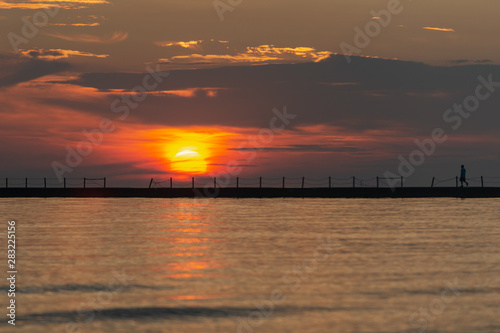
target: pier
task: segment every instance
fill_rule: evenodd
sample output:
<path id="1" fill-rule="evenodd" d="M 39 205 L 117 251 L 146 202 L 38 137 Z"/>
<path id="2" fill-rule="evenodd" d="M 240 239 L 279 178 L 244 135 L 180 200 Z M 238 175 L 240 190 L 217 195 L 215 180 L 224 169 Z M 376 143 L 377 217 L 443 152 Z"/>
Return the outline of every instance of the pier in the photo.
<path id="1" fill-rule="evenodd" d="M 193 179 L 174 180 L 172 177 L 164 181 L 157 181 L 150 179 L 148 187 L 140 188 L 108 187 L 106 178 L 81 178 L 65 179 L 60 182 L 55 183 L 53 179 L 31 179 L 27 178 L 19 179 L 5 179 L 5 188 L 0 188 L 0 197 L 7 198 L 125 198 L 278 198 L 426 198 L 441 197 L 464 198 L 500 198 L 500 187 L 496 186 L 496 177 L 480 177 L 469 179 L 471 183 L 477 182 L 472 187 L 460 187 L 456 177 L 441 181 L 433 178 L 429 187 L 404 187 L 404 179 L 375 177 L 371 179 L 361 179 L 354 177 L 339 179 L 330 177 L 321 179 L 295 178 L 277 178 L 271 179 L 259 177 L 248 179 L 238 177 L 224 181 L 220 179 L 203 177 Z M 449 185 L 440 187 L 435 185 L 444 183 Z"/>

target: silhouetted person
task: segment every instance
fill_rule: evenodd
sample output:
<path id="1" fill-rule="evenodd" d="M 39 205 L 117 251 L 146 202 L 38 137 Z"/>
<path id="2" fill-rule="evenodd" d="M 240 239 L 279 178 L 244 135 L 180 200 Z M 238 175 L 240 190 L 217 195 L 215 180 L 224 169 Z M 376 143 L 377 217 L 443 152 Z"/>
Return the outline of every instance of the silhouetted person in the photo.
<path id="1" fill-rule="evenodd" d="M 468 182 L 466 180 L 466 170 L 464 166 L 465 165 L 461 165 L 461 172 L 460 177 L 461 187 L 463 187 L 463 183 L 465 182 L 467 186 L 469 186 Z"/>

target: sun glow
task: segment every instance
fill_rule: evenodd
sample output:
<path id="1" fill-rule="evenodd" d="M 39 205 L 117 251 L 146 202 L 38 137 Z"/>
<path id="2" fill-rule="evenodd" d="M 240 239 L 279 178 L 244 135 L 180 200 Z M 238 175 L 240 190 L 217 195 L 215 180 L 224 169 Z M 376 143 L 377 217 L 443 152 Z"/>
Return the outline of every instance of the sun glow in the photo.
<path id="1" fill-rule="evenodd" d="M 193 127 L 188 128 L 175 128 L 149 129 L 144 132 L 144 147 L 151 159 L 157 161 L 147 164 L 149 168 L 156 169 L 161 172 L 165 172 L 177 178 L 189 178 L 195 175 L 203 175 L 214 172 L 217 172 L 219 168 L 225 167 L 228 153 L 228 145 L 234 146 L 236 143 L 229 143 L 238 135 L 225 129 L 227 128 Z M 139 133 L 136 137 L 140 137 Z"/>

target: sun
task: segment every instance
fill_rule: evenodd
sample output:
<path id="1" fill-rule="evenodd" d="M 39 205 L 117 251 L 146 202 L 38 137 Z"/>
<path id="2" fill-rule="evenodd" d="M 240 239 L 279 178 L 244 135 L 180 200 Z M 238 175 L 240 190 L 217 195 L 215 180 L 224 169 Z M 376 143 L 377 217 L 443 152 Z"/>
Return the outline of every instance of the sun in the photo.
<path id="1" fill-rule="evenodd" d="M 208 128 L 194 127 L 192 128 L 169 128 L 149 130 L 146 133 L 151 140 L 145 144 L 148 151 L 155 160 L 155 165 L 160 171 L 174 174 L 176 178 L 188 178 L 195 175 L 206 175 L 223 167 L 228 148 L 227 141 L 231 138 L 238 135 L 224 131 L 219 128 Z"/>
<path id="2" fill-rule="evenodd" d="M 189 149 L 182 149 L 172 158 L 171 163 L 171 170 L 175 172 L 189 174 L 204 174 L 207 170 L 207 163 L 204 157 L 200 153 L 195 150 Z"/>

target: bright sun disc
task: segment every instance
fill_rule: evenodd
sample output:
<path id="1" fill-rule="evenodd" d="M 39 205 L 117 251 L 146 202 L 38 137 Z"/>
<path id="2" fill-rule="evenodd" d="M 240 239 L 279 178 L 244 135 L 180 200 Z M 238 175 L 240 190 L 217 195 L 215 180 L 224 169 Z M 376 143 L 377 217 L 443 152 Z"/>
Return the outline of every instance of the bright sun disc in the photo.
<path id="1" fill-rule="evenodd" d="M 191 158 L 196 157 L 201 157 L 201 156 L 198 152 L 191 150 L 183 150 L 175 155 L 175 157 Z"/>
<path id="2" fill-rule="evenodd" d="M 171 167 L 172 171 L 181 173 L 194 174 L 202 174 L 206 172 L 207 168 L 207 163 L 203 156 L 196 151 L 187 149 L 179 152 L 175 155 L 171 162 Z"/>

